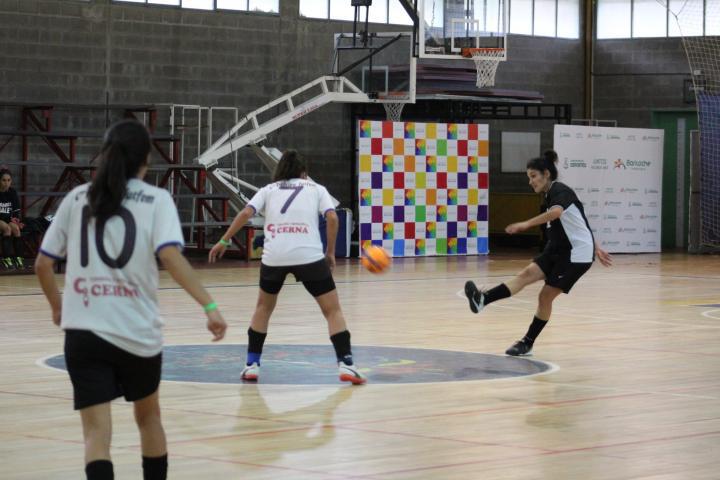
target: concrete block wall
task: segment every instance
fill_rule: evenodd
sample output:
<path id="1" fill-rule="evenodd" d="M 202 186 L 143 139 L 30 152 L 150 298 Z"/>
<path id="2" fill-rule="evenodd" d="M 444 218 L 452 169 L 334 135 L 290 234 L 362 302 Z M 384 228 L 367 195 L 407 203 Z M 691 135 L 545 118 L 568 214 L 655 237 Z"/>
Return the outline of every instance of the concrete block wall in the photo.
<path id="1" fill-rule="evenodd" d="M 690 71 L 686 55 L 680 38 L 650 38 L 636 39 L 598 40 L 595 46 L 594 69 L 594 116 L 598 119 L 617 120 L 620 127 L 651 128 L 651 110 L 663 108 L 686 108 L 694 106 L 685 103 L 683 99 L 683 81 L 690 78 Z"/>
<path id="2" fill-rule="evenodd" d="M 330 71 L 333 32 L 352 32 L 352 23 L 299 18 L 297 0 L 282 0 L 280 16 L 242 12 L 206 12 L 164 7 L 114 3 L 109 0 L 0 0 L 0 102 L 39 102 L 71 104 L 155 104 L 168 103 L 238 107 L 241 112 L 248 112 Z M 549 102 L 572 103 L 575 112 L 582 116 L 582 49 L 580 41 L 516 36 L 510 36 L 510 60 L 499 67 L 497 86 L 541 91 Z M 296 148 L 310 159 L 312 177 L 331 187 L 332 193 L 349 207 L 352 187 L 348 163 L 351 156 L 349 107 L 332 104 L 273 134 L 267 144 L 281 148 Z M 525 191 L 524 176 L 499 173 L 499 144 L 493 147 L 491 189 Z M 88 116 L 86 112 L 64 112 L 64 127 L 99 131 L 105 127 L 104 114 Z M 506 129 L 518 130 L 541 129 L 544 147 L 552 144 L 552 125 L 492 122 L 493 133 Z M 269 179 L 258 162 L 243 164 L 250 181 L 262 184 Z M 0 107 L 0 124 L 6 127 L 18 124 L 14 113 Z M 79 155 L 89 155 L 97 150 L 97 144 L 84 141 Z M 40 141 L 31 151 L 38 158 L 51 157 Z M 0 153 L 0 162 L 19 151 L 15 144 Z M 35 181 L 40 182 L 48 176 L 38 171 Z"/>

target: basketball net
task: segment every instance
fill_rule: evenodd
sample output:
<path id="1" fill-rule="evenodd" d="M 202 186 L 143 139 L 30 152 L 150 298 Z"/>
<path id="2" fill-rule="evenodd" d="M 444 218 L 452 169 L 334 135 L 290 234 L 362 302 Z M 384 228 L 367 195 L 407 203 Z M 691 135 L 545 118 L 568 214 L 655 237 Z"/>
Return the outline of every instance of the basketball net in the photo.
<path id="1" fill-rule="evenodd" d="M 387 120 L 392 121 L 400 121 L 403 108 L 404 108 L 405 103 L 383 103 L 383 106 L 386 112 Z"/>
<path id="2" fill-rule="evenodd" d="M 478 88 L 489 87 L 494 86 L 496 72 L 499 62 L 503 60 L 505 55 L 505 49 L 501 48 L 473 48 L 468 50 L 475 64 L 477 72 L 477 77 L 476 84 Z"/>

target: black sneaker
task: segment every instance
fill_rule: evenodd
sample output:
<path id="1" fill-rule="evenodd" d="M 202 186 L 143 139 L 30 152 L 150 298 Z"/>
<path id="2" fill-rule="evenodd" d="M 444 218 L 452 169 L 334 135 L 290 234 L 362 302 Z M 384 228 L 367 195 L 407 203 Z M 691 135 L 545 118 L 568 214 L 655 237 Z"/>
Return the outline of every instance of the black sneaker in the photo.
<path id="1" fill-rule="evenodd" d="M 467 298 L 468 298 L 470 310 L 474 313 L 479 313 L 484 307 L 484 293 L 477 289 L 476 285 L 471 281 L 467 281 L 465 285 L 464 291 Z"/>
<path id="2" fill-rule="evenodd" d="M 10 271 L 15 269 L 15 265 L 10 257 L 5 257 L 0 260 L 0 267 L 4 270 Z"/>
<path id="3" fill-rule="evenodd" d="M 532 355 L 532 343 L 528 343 L 524 338 L 514 344 L 506 350 L 505 354 L 512 356 L 528 356 Z"/>
<path id="4" fill-rule="evenodd" d="M 21 257 L 15 257 L 14 262 L 15 265 L 17 269 L 22 270 L 24 270 L 26 267 L 24 263 L 24 259 Z"/>

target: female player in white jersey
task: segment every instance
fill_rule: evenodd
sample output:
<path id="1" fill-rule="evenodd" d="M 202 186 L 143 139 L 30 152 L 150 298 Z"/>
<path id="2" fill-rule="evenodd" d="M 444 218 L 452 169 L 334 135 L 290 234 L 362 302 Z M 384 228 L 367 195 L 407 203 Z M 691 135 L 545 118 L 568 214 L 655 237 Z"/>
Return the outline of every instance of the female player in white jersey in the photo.
<path id="1" fill-rule="evenodd" d="M 221 239 L 209 252 L 209 259 L 211 263 L 223 255 L 233 236 L 257 213 L 264 215 L 264 242 L 260 274 L 259 294 L 256 307 L 248 332 L 249 341 L 246 365 L 241 374 L 243 380 L 258 380 L 263 346 L 266 337 L 270 317 L 276 305 L 278 294 L 288 273 L 292 273 L 315 299 L 328 323 L 329 334 L 336 353 L 340 380 L 362 385 L 366 380 L 353 364 L 350 337 L 339 302 L 337 292 L 331 271 L 335 265 L 335 243 L 339 222 L 330 196 L 326 188 L 307 179 L 307 164 L 293 149 L 284 152 L 273 174 L 273 183 L 267 185 L 258 191 L 248 204 L 235 218 Z M 327 221 L 327 249 L 323 252 L 319 229 L 319 214 L 324 215 Z"/>
<path id="2" fill-rule="evenodd" d="M 111 401 L 121 395 L 134 404 L 135 419 L 140 433 L 144 480 L 166 479 L 167 474 L 167 450 L 164 430 L 161 423 L 158 388 L 161 374 L 162 326 L 157 300 L 158 278 L 157 255 L 174 279 L 206 310 L 208 328 L 216 342 L 224 337 L 226 325 L 215 304 L 198 280 L 181 251 L 183 239 L 176 208 L 168 192 L 141 181 L 147 171 L 151 144 L 149 134 L 143 125 L 133 120 L 126 120 L 112 125 L 106 133 L 102 148 L 102 160 L 92 183 L 77 187 L 64 198 L 44 238 L 35 266 L 43 290 L 51 306 L 53 322 L 65 331 L 65 359 L 74 390 L 74 408 L 80 411 L 85 442 L 86 475 L 88 480 L 104 480 L 114 478 L 110 453 L 111 433 Z M 67 259 L 64 294 L 61 298 L 53 272 L 55 261 Z"/>
<path id="3" fill-rule="evenodd" d="M 465 292 L 472 312 L 477 313 L 487 304 L 514 295 L 530 284 L 543 279 L 545 283 L 540 292 L 535 316 L 525 336 L 506 350 L 506 354 L 514 356 L 531 354 L 534 342 L 550 319 L 554 299 L 562 293 L 567 293 L 583 274 L 589 270 L 596 255 L 603 266 L 610 266 L 612 262 L 610 255 L 595 244 L 591 229 L 585 216 L 583 206 L 572 189 L 566 185 L 556 181 L 558 174 L 556 166 L 557 154 L 550 149 L 541 157 L 532 159 L 526 164 L 529 183 L 535 192 L 544 194 L 544 213 L 528 220 L 506 226 L 507 234 L 515 234 L 536 226 L 547 224 L 547 242 L 544 251 L 511 280 L 486 291 L 479 291 L 472 281 L 465 282 Z"/>

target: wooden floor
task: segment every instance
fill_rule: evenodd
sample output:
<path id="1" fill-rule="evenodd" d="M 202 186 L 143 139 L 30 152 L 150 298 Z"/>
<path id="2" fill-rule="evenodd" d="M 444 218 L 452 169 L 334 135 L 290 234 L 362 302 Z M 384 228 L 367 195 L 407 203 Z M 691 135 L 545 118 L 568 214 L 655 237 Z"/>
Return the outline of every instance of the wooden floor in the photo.
<path id="1" fill-rule="evenodd" d="M 535 357 L 560 367 L 552 373 L 524 378 L 448 383 L 349 386 L 231 385 L 164 382 L 161 387 L 164 422 L 169 441 L 170 479 L 517 479 L 654 479 L 720 479 L 720 258 L 665 254 L 617 256 L 612 270 L 595 265 L 570 294 L 557 300 L 552 320 L 535 347 Z M 411 259 L 397 260 L 389 273 L 377 277 L 363 271 L 354 260 L 340 263 L 335 275 L 354 344 L 451 350 L 500 354 L 524 333 L 532 317 L 538 284 L 473 316 L 458 293 L 467 278 L 491 286 L 507 279 L 530 260 L 531 251 L 499 252 L 487 257 Z M 71 405 L 71 387 L 66 373 L 39 365 L 39 359 L 62 352 L 62 333 L 51 324 L 45 301 L 33 276 L 0 277 L 0 479 L 84 479 L 80 422 Z M 257 263 L 228 262 L 200 272 L 232 326 L 225 342 L 246 344 L 246 331 L 257 293 Z M 328 343 L 325 325 L 309 294 L 294 284 L 284 289 L 272 323 L 268 343 Z M 195 344 L 209 341 L 201 311 L 163 274 L 160 302 L 166 321 L 166 344 Z M 113 457 L 117 479 L 141 479 L 139 440 L 128 404 L 114 402 Z"/>

